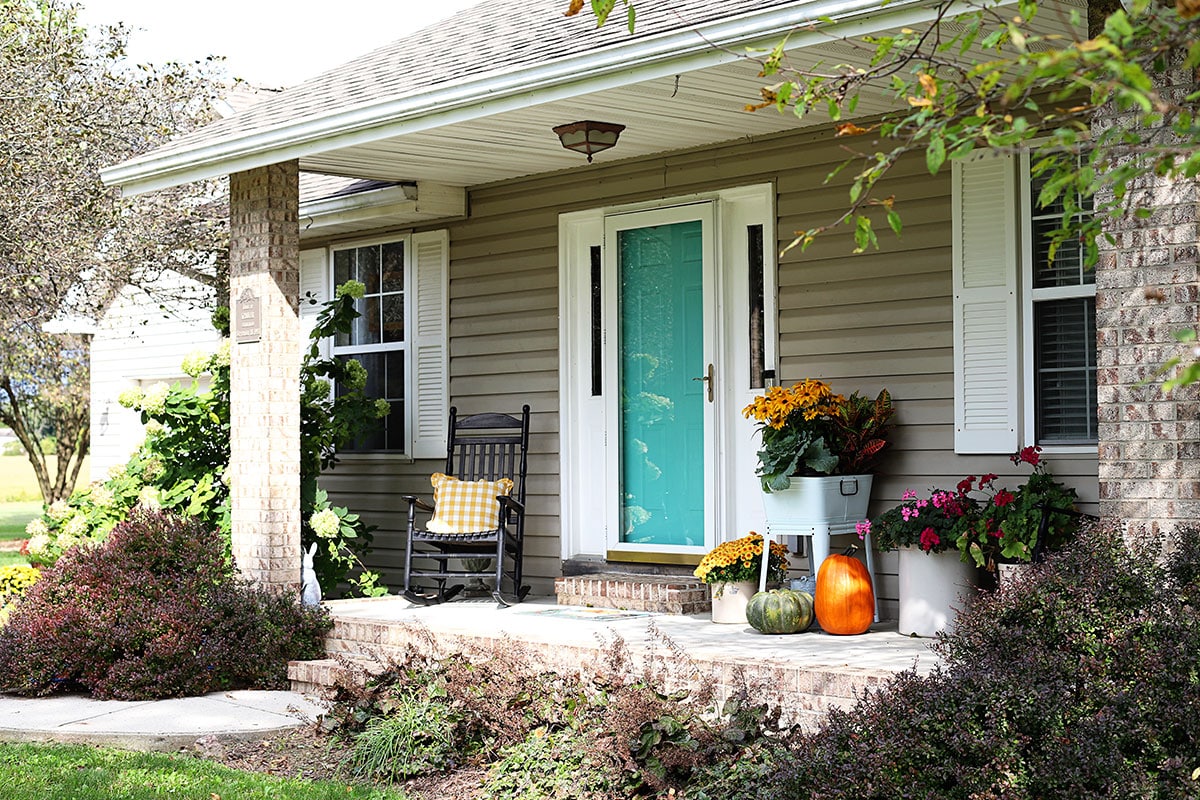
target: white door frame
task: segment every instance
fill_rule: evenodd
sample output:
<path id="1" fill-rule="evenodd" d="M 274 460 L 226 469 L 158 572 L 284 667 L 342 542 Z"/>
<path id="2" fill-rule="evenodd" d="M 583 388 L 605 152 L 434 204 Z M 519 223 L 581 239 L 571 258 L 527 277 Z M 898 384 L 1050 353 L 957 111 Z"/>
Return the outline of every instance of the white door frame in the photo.
<path id="1" fill-rule="evenodd" d="M 615 283 L 601 268 L 602 316 L 593 321 L 592 260 L 605 249 L 605 218 L 709 203 L 715 214 L 710 232 L 714 266 L 713 305 L 712 356 L 717 367 L 716 396 L 708 412 L 715 415 L 710 456 L 706 456 L 712 475 L 710 525 L 715 534 L 706 547 L 762 529 L 763 514 L 755 469 L 757 446 L 752 425 L 740 415 L 743 407 L 760 391 L 749 387 L 747 227 L 762 225 L 765 315 L 765 369 L 777 369 L 775 185 L 761 184 L 646 203 L 595 209 L 559 215 L 560 284 L 560 451 L 561 557 L 600 559 L 628 554 L 639 560 L 685 563 L 697 561 L 703 548 L 640 547 L 645 553 L 635 553 L 626 546 L 612 551 L 618 529 L 615 472 L 609 465 L 610 449 L 606 445 L 615 404 L 615 328 L 611 328 L 616 295 Z M 595 348 L 603 360 L 600 394 L 594 396 L 592 362 Z M 606 252 L 600 264 L 616 260 Z M 593 347 L 593 324 L 600 338 Z M 659 223 L 638 221 L 633 227 Z"/>

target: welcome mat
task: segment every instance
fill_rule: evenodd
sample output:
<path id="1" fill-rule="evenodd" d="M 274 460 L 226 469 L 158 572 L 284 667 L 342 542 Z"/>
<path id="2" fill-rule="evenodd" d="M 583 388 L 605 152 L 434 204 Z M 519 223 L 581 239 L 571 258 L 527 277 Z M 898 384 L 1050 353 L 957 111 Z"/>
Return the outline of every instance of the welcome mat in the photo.
<path id="1" fill-rule="evenodd" d="M 650 616 L 651 612 L 597 608 L 564 607 L 541 610 L 532 612 L 525 612 L 535 615 L 552 616 L 564 619 L 583 620 L 606 622 Z"/>

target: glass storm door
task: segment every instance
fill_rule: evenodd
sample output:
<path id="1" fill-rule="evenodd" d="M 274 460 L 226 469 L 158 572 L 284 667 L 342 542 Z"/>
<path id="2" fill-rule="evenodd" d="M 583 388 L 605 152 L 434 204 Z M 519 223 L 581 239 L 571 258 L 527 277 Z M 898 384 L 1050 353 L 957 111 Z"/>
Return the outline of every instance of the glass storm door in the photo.
<path id="1" fill-rule="evenodd" d="M 612 217 L 608 220 L 607 250 L 615 255 L 616 324 L 617 338 L 615 349 L 617 397 L 615 420 L 618 511 L 615 549 L 655 552 L 684 552 L 707 547 L 711 536 L 712 393 L 712 309 L 711 204 L 702 204 Z"/>

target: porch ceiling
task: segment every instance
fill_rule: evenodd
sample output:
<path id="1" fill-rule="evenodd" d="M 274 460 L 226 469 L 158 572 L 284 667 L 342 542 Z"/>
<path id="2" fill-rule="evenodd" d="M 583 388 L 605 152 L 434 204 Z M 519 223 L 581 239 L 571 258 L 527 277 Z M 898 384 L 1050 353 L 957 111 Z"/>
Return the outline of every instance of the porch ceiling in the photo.
<path id="1" fill-rule="evenodd" d="M 586 95 L 539 104 L 482 118 L 301 157 L 300 169 L 313 172 L 393 181 L 425 179 L 456 186 L 471 186 L 581 166 L 586 163 L 582 155 L 564 149 L 551 129 L 558 125 L 588 119 L 626 125 L 615 148 L 594 156 L 597 162 L 621 160 L 828 123 L 824 114 L 800 121 L 790 114 L 767 108 L 750 114 L 743 106 L 757 100 L 765 79 L 757 77 L 758 66 L 749 61 L 742 61 L 673 76 L 662 77 Z M 874 93 L 859 104 L 863 116 L 881 113 L 894 104 L 881 93 Z M 848 46 L 828 45 L 823 51 L 848 50 Z"/>
<path id="2" fill-rule="evenodd" d="M 787 131 L 818 128 L 831 124 L 823 110 L 801 120 L 771 108 L 748 113 L 743 108 L 759 99 L 759 89 L 772 81 L 758 76 L 758 64 L 748 59 L 739 60 L 546 102 L 531 102 L 527 106 L 360 144 L 313 153 L 299 158 L 302 171 L 389 181 L 435 180 L 444 185 L 467 187 L 584 166 L 582 155 L 564 149 L 551 129 L 555 126 L 587 119 L 626 125 L 615 148 L 595 155 L 596 162 L 612 162 Z M 788 56 L 796 63 L 867 67 L 872 50 L 850 39 L 835 39 L 793 50 Z M 1059 0 L 1042 11 L 1044 32 L 1074 37 L 1083 32 L 1072 28 L 1070 11 L 1086 12 L 1086 0 Z M 866 119 L 896 108 L 899 103 L 884 86 L 863 90 L 855 116 Z M 989 57 L 977 48 L 960 58 L 971 65 Z M 943 31 L 956 32 L 956 23 L 943 23 Z"/>

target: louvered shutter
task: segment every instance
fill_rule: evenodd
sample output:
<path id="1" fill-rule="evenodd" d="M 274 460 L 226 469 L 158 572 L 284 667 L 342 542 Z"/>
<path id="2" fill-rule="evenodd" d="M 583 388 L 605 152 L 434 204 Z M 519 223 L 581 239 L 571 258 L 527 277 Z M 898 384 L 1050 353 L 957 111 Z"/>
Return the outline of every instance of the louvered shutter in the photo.
<path id="1" fill-rule="evenodd" d="M 1020 397 L 1018 294 L 1019 234 L 1015 159 L 987 153 L 965 162 L 955 162 L 953 173 L 953 293 L 955 408 L 955 453 L 1011 453 L 1019 449 Z"/>
<path id="2" fill-rule="evenodd" d="M 411 360 L 412 454 L 414 458 L 444 458 L 446 454 L 446 430 L 448 410 L 448 233 L 445 229 L 414 234 L 412 238 L 413 256 L 411 262 L 414 271 L 413 284 L 415 295 L 412 310 L 413 318 L 409 354 Z"/>
<path id="3" fill-rule="evenodd" d="M 300 286 L 299 290 L 300 306 L 299 311 L 302 353 L 307 353 L 309 345 L 309 337 L 324 303 L 329 299 L 328 260 L 326 249 L 321 248 L 300 251 Z M 330 342 L 326 339 L 321 341 L 321 355 L 328 356 Z"/>

